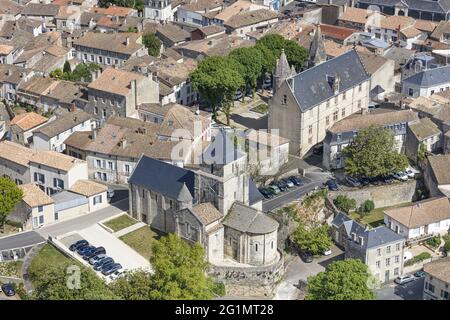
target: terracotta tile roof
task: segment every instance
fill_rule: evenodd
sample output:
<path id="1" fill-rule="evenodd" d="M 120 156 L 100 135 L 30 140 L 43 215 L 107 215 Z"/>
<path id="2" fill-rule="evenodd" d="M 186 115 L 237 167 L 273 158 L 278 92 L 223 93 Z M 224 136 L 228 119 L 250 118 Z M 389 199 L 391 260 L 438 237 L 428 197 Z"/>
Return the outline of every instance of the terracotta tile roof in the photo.
<path id="1" fill-rule="evenodd" d="M 214 36 L 210 38 L 206 39 L 190 41 L 179 46 L 178 45 L 178 50 L 186 50 L 190 51 L 207 56 L 222 56 L 226 55 L 234 49 L 242 47 L 249 47 L 255 44 L 251 41 L 237 36 L 225 34 L 221 34 L 223 35 Z"/>
<path id="2" fill-rule="evenodd" d="M 63 19 L 74 17 L 72 18 L 80 17 L 81 13 L 81 10 L 77 7 L 70 5 L 60 5 L 59 8 L 58 15 L 57 13 L 56 18 Z"/>
<path id="3" fill-rule="evenodd" d="M 203 27 L 196 29 L 199 30 L 205 35 L 208 36 L 219 33 L 224 32 L 225 32 L 225 28 L 223 26 L 215 25 L 211 25 Z"/>
<path id="4" fill-rule="evenodd" d="M 249 1 L 239 0 L 226 7 L 213 18 L 226 22 L 232 17 L 246 10 L 250 10 L 253 4 Z"/>
<path id="5" fill-rule="evenodd" d="M 234 29 L 252 25 L 265 21 L 277 19 L 281 16 L 279 13 L 266 9 L 259 9 L 252 11 L 242 12 L 231 17 L 228 21 L 224 23 L 225 26 Z"/>
<path id="6" fill-rule="evenodd" d="M 357 23 L 365 25 L 367 21 L 367 19 L 374 13 L 366 9 L 362 9 L 353 7 L 347 7 L 343 13 L 339 16 L 339 20 Z"/>
<path id="7" fill-rule="evenodd" d="M 438 24 L 437 22 L 432 22 L 434 21 L 416 19 L 414 26 L 416 29 L 430 33 L 434 31 Z"/>
<path id="8" fill-rule="evenodd" d="M 427 274 L 448 284 L 450 284 L 450 257 L 447 257 L 442 259 L 425 264 L 423 269 Z"/>
<path id="9" fill-rule="evenodd" d="M 343 45 L 331 40 L 324 40 L 324 45 L 327 56 L 332 57 L 336 57 L 341 55 L 353 49 L 353 46 L 349 45 Z M 362 53 L 371 54 L 371 52 L 365 47 L 357 45 L 356 49 L 360 54 Z"/>
<path id="10" fill-rule="evenodd" d="M 108 68 L 101 73 L 100 77 L 88 85 L 88 88 L 116 94 L 124 95 L 124 96 L 129 94 L 131 87 L 131 82 L 134 80 L 138 81 L 143 80 L 146 76 L 136 73 L 113 68 Z"/>
<path id="11" fill-rule="evenodd" d="M 14 1 L 6 0 L 0 0 L 0 15 L 6 14 L 17 15 L 23 10 L 23 6 L 21 5 L 20 5 Z"/>
<path id="12" fill-rule="evenodd" d="M 387 63 L 389 60 L 379 55 L 375 55 L 371 53 L 367 53 L 359 52 L 359 55 L 364 66 L 367 72 L 372 75 L 374 73 Z"/>
<path id="13" fill-rule="evenodd" d="M 87 180 L 78 180 L 72 186 L 69 190 L 75 193 L 77 193 L 88 197 L 104 192 L 106 192 L 108 188 L 104 185 L 93 181 Z"/>
<path id="14" fill-rule="evenodd" d="M 223 5 L 224 1 L 222 0 L 193 0 L 188 3 L 181 6 L 181 8 L 191 11 L 199 11 L 206 12 L 212 9 L 217 8 Z"/>
<path id="15" fill-rule="evenodd" d="M 8 55 L 14 48 L 13 46 L 2 44 L 0 44 L 0 55 Z"/>
<path id="16" fill-rule="evenodd" d="M 433 198 L 418 202 L 408 206 L 390 209 L 384 211 L 384 214 L 397 221 L 408 228 L 416 228 L 427 225 L 432 223 L 436 223 L 443 220 L 450 219 L 450 203 L 448 197 L 441 197 L 439 198 Z"/>
<path id="17" fill-rule="evenodd" d="M 325 37 L 341 40 L 342 41 L 346 39 L 352 35 L 353 33 L 358 32 L 358 30 L 349 28 L 331 25 L 324 24 L 320 24 L 320 28 L 322 33 Z"/>
<path id="18" fill-rule="evenodd" d="M 50 138 L 57 136 L 59 134 L 69 130 L 74 127 L 90 119 L 91 119 L 91 115 L 83 111 L 78 111 L 74 112 L 70 112 L 58 117 L 54 120 L 36 130 L 36 133 L 41 133 Z"/>
<path id="19" fill-rule="evenodd" d="M 158 27 L 157 28 L 156 34 L 161 35 L 174 43 L 184 42 L 189 40 L 190 38 L 190 33 L 173 23 L 169 23 L 169 24 L 162 25 Z"/>
<path id="20" fill-rule="evenodd" d="M 23 201 L 29 206 L 32 208 L 36 207 L 50 204 L 54 203 L 54 200 L 39 188 L 37 185 L 30 183 L 31 184 L 27 184 L 19 185 L 19 187 L 23 192 L 23 196 L 22 201 Z"/>
<path id="21" fill-rule="evenodd" d="M 81 46 L 103 50 L 131 55 L 143 48 L 142 44 L 137 43 L 138 39 L 141 35 L 138 33 L 101 33 L 87 32 L 82 38 L 76 39 L 73 43 L 74 47 L 75 45 Z M 127 37 L 129 39 L 129 43 L 127 46 L 126 41 Z"/>
<path id="22" fill-rule="evenodd" d="M 345 132 L 366 128 L 372 125 L 382 126 L 388 124 L 394 123 L 409 122 L 414 121 L 419 119 L 417 114 L 411 110 L 402 110 L 400 111 L 392 111 L 376 113 L 371 113 L 362 115 L 360 114 L 356 114 L 335 123 L 329 130 L 334 133 Z"/>
<path id="23" fill-rule="evenodd" d="M 154 72 L 157 72 L 157 76 L 160 81 L 171 87 L 178 85 L 187 80 L 192 72 L 196 69 L 197 65 L 197 61 L 193 59 L 188 58 L 184 58 L 182 62 L 178 62 L 172 58 L 163 59 L 157 60 L 149 66 L 149 69 Z"/>
<path id="24" fill-rule="evenodd" d="M 53 151 L 49 151 L 45 150 L 45 151 L 40 150 L 36 152 L 30 160 L 30 163 L 34 163 L 61 170 L 68 172 L 70 170 L 77 164 L 82 163 L 86 163 L 85 161 L 57 152 Z"/>
<path id="25" fill-rule="evenodd" d="M 53 88 L 58 84 L 58 81 L 48 78 L 39 77 L 35 76 L 21 86 L 20 86 L 18 91 L 26 92 L 38 95 L 43 95 Z"/>
<path id="26" fill-rule="evenodd" d="M 415 21 L 416 20 L 412 18 L 407 16 L 388 16 L 381 19 L 381 28 L 392 30 L 397 30 L 399 27 L 401 31 L 402 30 L 407 27 L 412 26 L 414 25 Z"/>
<path id="27" fill-rule="evenodd" d="M 407 38 L 412 38 L 418 36 L 422 34 L 422 31 L 421 31 L 413 26 L 412 26 L 405 28 L 401 30 L 401 34 L 402 34 Z"/>
<path id="28" fill-rule="evenodd" d="M 202 131 L 209 127 L 210 120 L 203 116 L 194 114 L 192 111 L 185 107 L 177 104 L 174 104 L 167 113 L 159 129 L 158 134 L 161 135 L 170 137 L 176 129 L 183 129 L 190 134 L 190 138 L 194 138 L 195 132 L 195 125 L 201 122 L 201 129 Z"/>
<path id="29" fill-rule="evenodd" d="M 34 154 L 34 151 L 19 144 L 8 141 L 2 141 L 0 144 L 0 158 L 2 158 L 23 166 L 27 167 L 30 161 Z"/>
<path id="30" fill-rule="evenodd" d="M 432 171 L 439 185 L 450 184 L 450 154 L 446 154 L 448 155 L 437 155 L 429 156 L 428 159 L 429 164 Z"/>
<path id="31" fill-rule="evenodd" d="M 192 208 L 192 212 L 194 212 L 204 225 L 208 225 L 222 218 L 223 216 L 214 206 L 212 203 L 203 203 L 198 205 L 197 205 Z"/>
<path id="32" fill-rule="evenodd" d="M 17 125 L 21 130 L 25 131 L 29 130 L 46 122 L 48 119 L 34 112 L 28 112 L 26 113 L 20 114 L 16 116 L 11 120 L 10 125 L 10 126 Z"/>
<path id="33" fill-rule="evenodd" d="M 111 6 L 104 10 L 104 14 L 114 16 L 127 17 L 125 16 L 131 15 L 136 12 L 136 9 L 131 8 L 127 7 L 113 6 Z"/>
<path id="34" fill-rule="evenodd" d="M 423 140 L 432 136 L 439 135 L 441 132 L 436 124 L 429 118 L 421 118 L 418 123 L 413 123 L 409 125 L 409 128 L 419 141 L 423 141 Z"/>

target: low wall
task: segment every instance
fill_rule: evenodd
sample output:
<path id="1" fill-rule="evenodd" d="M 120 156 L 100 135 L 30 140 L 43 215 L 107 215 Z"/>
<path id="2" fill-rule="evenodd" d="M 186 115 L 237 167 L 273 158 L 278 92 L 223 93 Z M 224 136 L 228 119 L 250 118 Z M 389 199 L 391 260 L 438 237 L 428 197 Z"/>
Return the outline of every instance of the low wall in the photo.
<path id="1" fill-rule="evenodd" d="M 410 180 L 399 183 L 394 183 L 390 185 L 374 186 L 370 186 L 359 189 L 344 191 L 334 191 L 329 193 L 330 198 L 335 199 L 340 194 L 345 195 L 356 200 L 357 206 L 361 205 L 365 201 L 369 199 L 372 200 L 377 208 L 397 205 L 415 200 L 415 193 L 417 185 L 417 180 Z"/>
<path id="2" fill-rule="evenodd" d="M 284 273 L 284 257 L 280 252 L 280 259 L 272 265 L 256 267 L 247 267 L 227 266 L 211 265 L 209 272 L 211 276 L 224 283 L 226 288 L 226 294 L 232 296 L 266 296 L 271 295 L 275 284 L 281 280 Z"/>

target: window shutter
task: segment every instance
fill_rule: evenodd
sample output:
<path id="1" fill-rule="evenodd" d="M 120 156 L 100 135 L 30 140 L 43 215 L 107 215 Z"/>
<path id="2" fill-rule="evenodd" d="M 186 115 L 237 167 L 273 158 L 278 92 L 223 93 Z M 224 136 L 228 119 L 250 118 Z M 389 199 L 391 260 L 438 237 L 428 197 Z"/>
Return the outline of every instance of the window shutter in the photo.
<path id="1" fill-rule="evenodd" d="M 37 181 L 37 174 L 35 171 L 34 176 L 34 181 Z"/>
<path id="2" fill-rule="evenodd" d="M 54 187 L 55 187 L 59 186 L 57 184 L 57 180 L 58 179 L 54 178 L 53 177 Z"/>

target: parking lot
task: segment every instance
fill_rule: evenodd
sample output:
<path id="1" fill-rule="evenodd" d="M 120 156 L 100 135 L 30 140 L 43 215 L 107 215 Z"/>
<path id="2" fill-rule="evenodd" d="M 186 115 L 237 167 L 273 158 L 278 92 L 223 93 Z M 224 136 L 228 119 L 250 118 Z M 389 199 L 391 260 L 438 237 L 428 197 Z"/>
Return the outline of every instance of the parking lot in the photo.
<path id="1" fill-rule="evenodd" d="M 93 226 L 83 229 L 66 237 L 59 239 L 62 244 L 68 248 L 72 244 L 79 240 L 88 240 L 89 244 L 98 247 L 105 247 L 107 256 L 112 257 L 114 261 L 121 264 L 124 270 L 131 270 L 140 269 L 151 270 L 150 263 L 143 257 L 119 239 L 98 225 L 93 225 Z M 75 251 L 72 255 L 78 255 Z M 98 272 L 96 273 L 100 274 L 102 273 Z"/>
<path id="2" fill-rule="evenodd" d="M 413 281 L 402 285 L 398 285 L 394 283 L 387 284 L 376 292 L 378 300 L 422 300 L 423 298 L 424 278 L 418 278 Z"/>

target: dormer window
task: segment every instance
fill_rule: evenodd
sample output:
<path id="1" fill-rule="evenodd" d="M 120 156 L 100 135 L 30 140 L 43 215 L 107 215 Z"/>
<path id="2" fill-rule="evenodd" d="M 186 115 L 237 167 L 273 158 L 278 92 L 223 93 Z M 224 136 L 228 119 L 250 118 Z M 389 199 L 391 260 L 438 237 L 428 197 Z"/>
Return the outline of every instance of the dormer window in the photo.
<path id="1" fill-rule="evenodd" d="M 283 105 L 286 105 L 287 103 L 287 95 L 283 95 L 282 102 Z"/>

